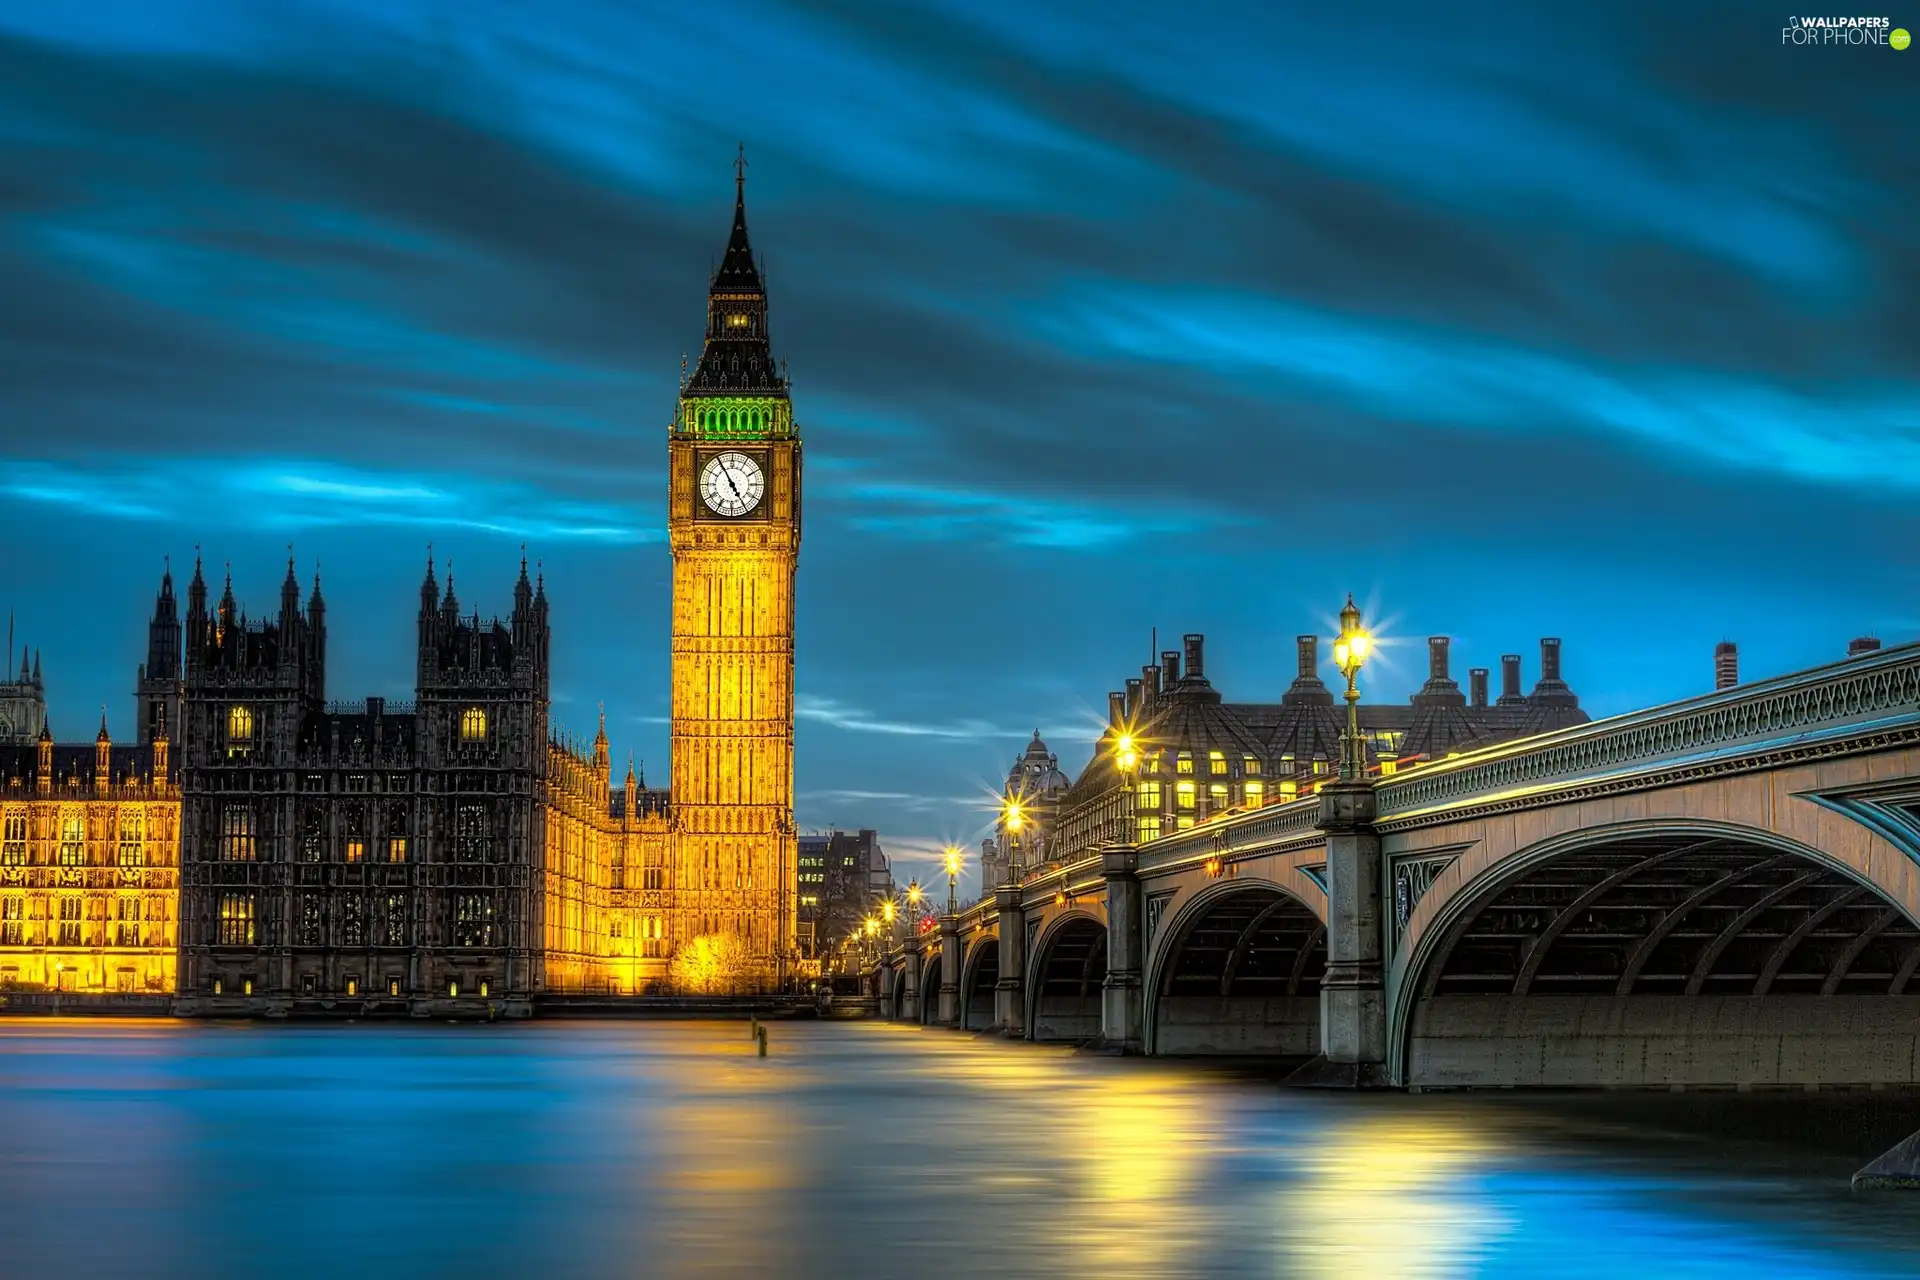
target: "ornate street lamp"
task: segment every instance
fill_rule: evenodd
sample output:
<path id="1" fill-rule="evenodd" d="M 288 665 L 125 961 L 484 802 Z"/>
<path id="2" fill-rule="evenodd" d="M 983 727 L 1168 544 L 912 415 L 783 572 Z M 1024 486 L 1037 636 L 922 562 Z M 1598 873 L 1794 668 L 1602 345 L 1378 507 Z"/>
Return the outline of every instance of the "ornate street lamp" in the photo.
<path id="1" fill-rule="evenodd" d="M 922 913 L 921 908 L 924 897 L 924 891 L 916 880 L 910 882 L 906 892 L 906 896 L 909 908 L 908 914 L 910 931 L 918 930 Z"/>
<path id="2" fill-rule="evenodd" d="M 1010 794 L 1003 800 L 1002 823 L 1007 833 L 1008 849 L 1007 882 L 1014 885 L 1020 884 L 1023 878 L 1023 869 L 1020 859 L 1020 834 L 1026 822 L 1025 808 L 1020 797 Z"/>
<path id="3" fill-rule="evenodd" d="M 1356 781 L 1364 778 L 1366 773 L 1364 742 L 1360 734 L 1357 716 L 1358 692 L 1357 677 L 1372 647 L 1372 638 L 1363 627 L 1361 613 L 1350 595 L 1340 615 L 1341 631 L 1335 642 L 1334 655 L 1336 666 L 1346 678 L 1347 727 L 1343 736 L 1339 776 L 1343 780 Z"/>
<path id="4" fill-rule="evenodd" d="M 945 852 L 945 867 L 949 881 L 948 916 L 957 916 L 957 877 L 961 864 L 962 853 L 957 847 L 949 846 Z"/>
<path id="5" fill-rule="evenodd" d="M 1116 738 L 1113 745 L 1114 760 L 1122 780 L 1122 837 L 1125 844 L 1137 843 L 1134 781 L 1140 758 L 1137 741 L 1130 731 L 1123 731 Z"/>
<path id="6" fill-rule="evenodd" d="M 895 925 L 897 910 L 895 900 L 890 896 L 882 901 L 881 912 L 884 921 L 886 937 L 883 950 L 889 952 L 895 939 Z"/>

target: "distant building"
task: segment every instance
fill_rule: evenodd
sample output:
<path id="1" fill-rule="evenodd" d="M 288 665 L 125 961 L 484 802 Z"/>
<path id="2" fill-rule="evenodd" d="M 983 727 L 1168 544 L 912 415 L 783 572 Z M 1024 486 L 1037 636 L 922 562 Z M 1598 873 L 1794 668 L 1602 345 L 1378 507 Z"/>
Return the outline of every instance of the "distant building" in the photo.
<path id="1" fill-rule="evenodd" d="M 799 936 L 812 947 L 803 954 L 816 959 L 829 955 L 846 939 L 863 928 L 865 919 L 877 910 L 880 902 L 893 896 L 895 889 L 889 862 L 873 828 L 851 832 L 836 830 L 800 835 L 798 856 L 799 914 Z"/>
<path id="2" fill-rule="evenodd" d="M 5 663 L 0 663 L 0 746 L 32 746 L 37 743 L 47 724 L 47 710 L 38 652 L 33 652 L 29 665 L 29 651 L 22 645 L 17 678 L 7 679 L 12 670 L 12 624 L 9 628 L 9 647 Z"/>
<path id="3" fill-rule="evenodd" d="M 11 740 L 0 746 L 0 924 L 0 991 L 170 994 L 175 986 L 179 792 L 163 725 L 152 742 L 141 746 L 113 745 L 104 721 L 93 743 L 55 744 L 41 705 L 36 741 L 26 746 Z"/>
<path id="4" fill-rule="evenodd" d="M 1018 853 L 1025 869 L 1082 858 L 1110 839 L 1146 841 L 1192 827 L 1220 814 L 1291 801 L 1312 793 L 1337 774 L 1346 711 L 1319 675 L 1318 637 L 1297 637 L 1295 678 L 1277 703 L 1228 703 L 1205 676 L 1203 635 L 1188 634 L 1181 651 L 1167 651 L 1109 697 L 1109 723 L 1087 768 L 1064 790 L 1056 769 L 1038 767 L 1046 749 L 1037 736 L 1009 775 L 1008 794 L 1022 796 L 1029 819 L 1020 835 Z M 1562 678 L 1560 640 L 1540 641 L 1540 675 L 1531 693 L 1521 693 L 1521 657 L 1503 655 L 1501 694 L 1490 703 L 1487 668 L 1474 668 L 1465 694 L 1450 675 L 1450 639 L 1434 636 L 1429 643 L 1429 678 L 1404 706 L 1361 703 L 1357 711 L 1371 773 L 1387 776 L 1423 761 L 1587 722 L 1577 697 Z M 1110 746 L 1123 726 L 1131 726 L 1141 751 L 1133 799 L 1134 827 L 1125 832 L 1122 785 Z M 1013 843 L 1003 821 L 982 849 L 986 890 L 1002 881 Z"/>

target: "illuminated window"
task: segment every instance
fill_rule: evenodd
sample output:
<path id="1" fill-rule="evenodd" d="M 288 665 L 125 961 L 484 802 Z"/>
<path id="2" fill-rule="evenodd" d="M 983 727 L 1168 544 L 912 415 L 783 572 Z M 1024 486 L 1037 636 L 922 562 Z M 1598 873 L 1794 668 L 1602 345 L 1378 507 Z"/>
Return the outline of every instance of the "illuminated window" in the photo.
<path id="1" fill-rule="evenodd" d="M 1184 831 L 1192 828 L 1195 824 L 1195 820 L 1192 815 L 1182 814 L 1177 817 L 1176 822 L 1176 830 Z"/>
<path id="2" fill-rule="evenodd" d="M 1326 773 L 1328 764 L 1327 759 L 1317 756 L 1312 760 L 1312 772 L 1316 775 L 1321 775 Z"/>
<path id="3" fill-rule="evenodd" d="M 123 867 L 140 867 L 144 861 L 143 832 L 143 817 L 140 809 L 128 807 L 121 811 L 119 821 L 119 841 L 118 864 Z"/>
<path id="4" fill-rule="evenodd" d="M 255 835 L 251 808 L 245 804 L 228 804 L 223 807 L 221 818 L 221 859 L 230 862 L 255 860 Z"/>
<path id="5" fill-rule="evenodd" d="M 1213 783 L 1209 789 L 1209 799 L 1211 811 L 1218 812 L 1229 807 L 1230 803 L 1229 786 L 1224 783 Z"/>
<path id="6" fill-rule="evenodd" d="M 357 894 L 350 894 L 342 901 L 340 934 L 342 945 L 350 947 L 364 946 L 365 941 L 365 908 L 363 898 Z"/>
<path id="7" fill-rule="evenodd" d="M 750 319 L 747 314 L 739 313 L 731 313 L 726 316 L 726 325 L 731 328 L 743 328 L 748 326 Z"/>
<path id="8" fill-rule="evenodd" d="M 399 979 L 390 977 L 388 983 L 389 991 L 389 995 L 395 997 L 400 996 L 400 983 Z"/>
<path id="9" fill-rule="evenodd" d="M 27 862 L 28 823 L 26 814 L 18 809 L 6 813 L 3 824 L 0 828 L 0 865 L 11 866 L 24 866 Z"/>
<path id="10" fill-rule="evenodd" d="M 227 735 L 229 744 L 237 746 L 248 744 L 252 741 L 254 729 L 254 717 L 250 709 L 240 705 L 234 705 L 229 710 Z"/>
<path id="11" fill-rule="evenodd" d="M 477 803 L 461 803 L 455 813 L 453 852 L 455 862 L 476 863 L 485 861 L 488 831 L 487 814 L 484 806 Z"/>
<path id="12" fill-rule="evenodd" d="M 490 894 L 469 893 L 458 895 L 455 900 L 453 946 L 484 947 L 493 945 L 494 925 L 494 901 Z"/>
<path id="13" fill-rule="evenodd" d="M 23 945 L 24 900 L 16 896 L 0 900 L 0 945 L 11 946 Z"/>
<path id="14" fill-rule="evenodd" d="M 1190 753 L 1183 751 L 1178 754 L 1176 761 L 1176 773 L 1181 774 L 1191 774 L 1193 770 L 1193 761 Z"/>
<path id="15" fill-rule="evenodd" d="M 459 994 L 459 989 L 457 981 L 450 981 L 448 987 L 448 996 L 452 998 L 457 998 Z"/>
<path id="16" fill-rule="evenodd" d="M 1225 776 L 1228 772 L 1227 762 L 1224 753 L 1220 751 L 1209 751 L 1210 774 L 1217 776 Z"/>
<path id="17" fill-rule="evenodd" d="M 403 837 L 395 837 L 388 840 L 388 861 L 395 863 L 400 863 L 406 861 L 407 853 L 407 839 Z"/>
<path id="18" fill-rule="evenodd" d="M 84 832 L 84 821 L 79 815 L 67 814 L 60 818 L 59 865 L 63 867 L 78 867 L 85 865 Z"/>
<path id="19" fill-rule="evenodd" d="M 1140 816 L 1138 820 L 1138 830 L 1137 839 L 1142 843 L 1158 839 L 1162 832 L 1162 819 L 1156 814 Z"/>
<path id="20" fill-rule="evenodd" d="M 138 947 L 141 941 L 140 934 L 141 904 L 138 898 L 124 897 L 116 901 L 115 936 L 115 946 L 124 948 Z"/>
<path id="21" fill-rule="evenodd" d="M 298 928 L 299 946 L 319 946 L 324 944 L 324 915 L 320 895 L 308 893 L 301 897 Z"/>
<path id="22" fill-rule="evenodd" d="M 1136 812 L 1158 812 L 1162 806 L 1161 783 L 1156 779 L 1139 782 L 1137 787 Z"/>
<path id="23" fill-rule="evenodd" d="M 253 979 L 249 977 L 243 980 L 242 988 L 243 990 L 243 995 L 252 996 L 254 986 Z"/>
<path id="24" fill-rule="evenodd" d="M 1195 784 L 1189 781 L 1183 781 L 1176 784 L 1176 799 L 1177 807 L 1181 809 L 1191 809 L 1195 807 Z"/>
<path id="25" fill-rule="evenodd" d="M 1295 799 L 1298 791 L 1297 783 L 1291 779 L 1285 779 L 1280 782 L 1279 787 L 1280 798 L 1283 803 Z"/>
<path id="26" fill-rule="evenodd" d="M 386 895 L 383 921 L 385 945 L 394 946 L 406 945 L 408 940 L 408 898 L 405 893 L 390 892 Z"/>
<path id="27" fill-rule="evenodd" d="M 461 722 L 461 739 L 467 742 L 480 742 L 485 740 L 487 735 L 487 718 L 484 710 L 476 707 L 467 709 L 463 712 Z"/>
<path id="28" fill-rule="evenodd" d="M 223 994 L 223 981 L 219 978 L 214 978 L 211 982 L 211 993 L 216 996 Z"/>
<path id="29" fill-rule="evenodd" d="M 1248 755 L 1243 757 L 1243 774 L 1247 776 L 1257 776 L 1263 773 L 1262 762 L 1256 756 Z"/>
<path id="30" fill-rule="evenodd" d="M 349 996 L 357 996 L 358 982 L 357 977 L 348 977 L 345 982 L 345 994 Z"/>
<path id="31" fill-rule="evenodd" d="M 1294 756 L 1289 753 L 1282 756 L 1280 765 L 1280 769 L 1283 774 L 1291 774 L 1295 772 L 1297 767 Z"/>
<path id="32" fill-rule="evenodd" d="M 1263 782 L 1256 780 L 1249 780 L 1244 783 L 1245 804 L 1250 808 L 1260 807 L 1265 801 L 1265 791 Z"/>
<path id="33" fill-rule="evenodd" d="M 1391 776 L 1396 773 L 1398 762 L 1394 757 L 1381 757 L 1379 764 L 1381 776 Z"/>
<path id="34" fill-rule="evenodd" d="M 248 893 L 226 893 L 220 898 L 218 939 L 221 946 L 251 946 L 255 944 L 255 905 L 253 896 Z"/>

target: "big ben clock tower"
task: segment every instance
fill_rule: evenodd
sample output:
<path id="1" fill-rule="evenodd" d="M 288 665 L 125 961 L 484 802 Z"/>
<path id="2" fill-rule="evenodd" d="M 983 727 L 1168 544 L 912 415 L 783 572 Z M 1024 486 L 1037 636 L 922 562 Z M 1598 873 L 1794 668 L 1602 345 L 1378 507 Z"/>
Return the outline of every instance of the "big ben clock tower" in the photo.
<path id="1" fill-rule="evenodd" d="M 669 441 L 669 539 L 673 560 L 670 847 L 675 877 L 675 932 L 680 943 L 702 936 L 734 935 L 757 957 L 776 962 L 792 951 L 797 840 L 793 817 L 794 582 L 800 536 L 801 450 L 785 378 L 770 354 L 766 292 L 749 243 L 744 203 L 745 155 L 736 162 L 736 203 L 730 239 L 711 284 L 704 344 L 697 366 L 683 386 Z"/>

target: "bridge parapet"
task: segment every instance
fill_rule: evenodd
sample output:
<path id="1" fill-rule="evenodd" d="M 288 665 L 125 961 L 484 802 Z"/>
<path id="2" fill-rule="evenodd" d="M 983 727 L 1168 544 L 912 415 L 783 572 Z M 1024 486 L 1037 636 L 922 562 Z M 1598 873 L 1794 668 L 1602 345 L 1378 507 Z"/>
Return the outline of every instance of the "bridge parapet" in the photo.
<path id="1" fill-rule="evenodd" d="M 1572 783 L 1647 772 L 1650 766 L 1680 767 L 1767 757 L 1781 751 L 1814 752 L 1841 739 L 1873 737 L 1877 732 L 1899 730 L 1912 735 L 1920 706 L 1920 644 L 1909 644 L 1778 678 L 1490 748 L 1422 767 L 1410 776 L 1377 784 L 1380 823 L 1411 819 L 1464 802 L 1518 797 Z"/>

